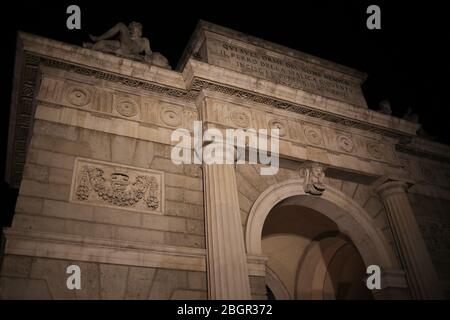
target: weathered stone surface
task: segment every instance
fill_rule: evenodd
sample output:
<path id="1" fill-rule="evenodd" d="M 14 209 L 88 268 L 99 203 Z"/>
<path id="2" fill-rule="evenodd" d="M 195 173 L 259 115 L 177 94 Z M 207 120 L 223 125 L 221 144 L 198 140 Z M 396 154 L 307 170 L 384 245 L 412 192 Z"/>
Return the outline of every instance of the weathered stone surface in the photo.
<path id="1" fill-rule="evenodd" d="M 65 260 L 45 259 L 39 258 L 33 260 L 33 262 L 30 274 L 30 278 L 35 279 L 44 279 L 47 285 L 51 295 L 53 299 L 75 299 L 75 290 L 68 290 L 66 283 L 67 277 L 69 276 L 66 272 L 67 267 L 73 263 Z M 84 279 L 85 274 L 82 269 L 82 285 L 86 279 Z"/>
<path id="2" fill-rule="evenodd" d="M 196 272 L 188 272 L 188 285 L 189 289 L 196 290 L 206 290 L 207 286 L 206 273 Z"/>
<path id="3" fill-rule="evenodd" d="M 165 232 L 164 235 L 164 243 L 170 245 L 185 247 L 204 248 L 205 248 L 205 240 L 204 236 L 200 236 L 180 233 L 169 232 Z"/>
<path id="4" fill-rule="evenodd" d="M 129 271 L 129 267 L 124 266 L 101 264 L 99 267 L 100 289 L 100 299 L 124 299 L 127 285 L 127 278 Z"/>
<path id="5" fill-rule="evenodd" d="M 36 134 L 57 137 L 67 140 L 72 141 L 77 141 L 80 129 L 75 127 L 67 126 L 51 122 L 37 120 L 34 124 L 34 133 Z"/>
<path id="6" fill-rule="evenodd" d="M 62 184 L 70 185 L 71 183 L 73 172 L 72 170 L 63 169 L 57 168 L 50 168 L 49 171 L 49 175 L 48 179 L 49 183 Z"/>
<path id="7" fill-rule="evenodd" d="M 1 299 L 10 300 L 17 300 L 21 299 L 30 300 L 48 300 L 52 299 L 48 288 L 45 280 L 39 279 L 14 278 L 12 277 L 2 277 L 0 280 L 0 295 Z"/>
<path id="8" fill-rule="evenodd" d="M 82 271 L 83 279 L 82 286 L 80 290 L 75 290 L 76 299 L 80 300 L 93 299 L 100 299 L 100 286 L 99 279 L 100 275 L 99 264 L 82 262 L 77 262 L 77 266 L 78 265 Z"/>
<path id="9" fill-rule="evenodd" d="M 169 200 L 183 202 L 190 204 L 198 205 L 202 205 L 203 203 L 203 193 L 198 191 L 193 191 L 185 189 L 166 186 L 165 193 L 166 199 Z"/>
<path id="10" fill-rule="evenodd" d="M 111 147 L 112 149 L 111 139 L 111 135 L 103 132 L 98 132 L 98 131 L 82 129 L 80 133 L 79 141 L 81 141 L 88 144 L 90 148 L 93 159 L 107 161 L 112 161 L 112 155 Z"/>
<path id="11" fill-rule="evenodd" d="M 29 276 L 31 271 L 31 267 L 33 262 L 33 258 L 25 256 L 5 255 L 2 262 L 1 277 L 20 277 L 24 278 Z"/>
<path id="12" fill-rule="evenodd" d="M 201 179 L 189 177 L 190 176 L 171 174 L 166 174 L 165 177 L 165 181 L 167 186 L 169 186 L 183 188 L 190 190 L 198 191 L 202 191 L 203 187 Z"/>
<path id="13" fill-rule="evenodd" d="M 173 163 L 170 159 L 155 157 L 152 162 L 151 168 L 156 170 L 160 170 L 166 172 L 178 174 L 182 174 L 183 172 L 183 165 L 177 165 Z"/>
<path id="14" fill-rule="evenodd" d="M 204 222 L 202 221 L 190 219 L 187 219 L 186 222 L 187 226 L 186 228 L 188 233 L 190 233 L 200 235 L 204 235 L 205 233 L 205 229 Z"/>
<path id="15" fill-rule="evenodd" d="M 31 164 L 25 165 L 23 178 L 40 182 L 47 183 L 49 182 L 49 168 L 44 166 Z"/>
<path id="16" fill-rule="evenodd" d="M 187 288 L 187 276 L 186 272 L 182 271 L 171 270 L 157 269 L 150 292 L 149 299 L 169 299 L 173 296 L 174 291 L 180 288 Z"/>
<path id="17" fill-rule="evenodd" d="M 124 164 L 131 164 L 134 156 L 136 145 L 137 144 L 136 139 L 133 139 L 115 135 L 111 135 L 111 151 L 112 157 L 111 155 L 112 162 Z"/>
<path id="18" fill-rule="evenodd" d="M 20 191 L 21 195 L 52 199 L 57 200 L 63 200 L 67 201 L 69 198 L 70 190 L 70 186 L 61 184 L 49 183 L 44 183 L 38 182 L 31 180 L 27 180 L 23 179 Z"/>
<path id="19" fill-rule="evenodd" d="M 176 232 L 186 232 L 187 228 L 186 227 L 186 221 L 185 219 L 167 216 L 154 215 L 152 214 L 142 215 L 142 227 L 150 229 L 169 231 Z"/>
<path id="20" fill-rule="evenodd" d="M 42 212 L 42 211 L 44 200 L 40 198 L 29 197 L 25 196 L 20 196 L 17 198 L 16 207 L 16 212 L 20 212 L 34 214 L 38 214 Z"/>
<path id="21" fill-rule="evenodd" d="M 28 162 L 51 167 L 66 169 L 72 170 L 73 169 L 75 157 L 73 156 L 60 153 L 50 152 L 45 150 L 37 149 L 30 149 L 28 156 Z"/>
<path id="22" fill-rule="evenodd" d="M 128 279 L 126 291 L 125 295 L 125 299 L 137 299 L 142 300 L 148 298 L 151 287 L 156 270 L 152 268 L 129 267 L 128 274 Z"/>
<path id="23" fill-rule="evenodd" d="M 143 217 L 142 213 L 125 211 L 125 210 L 116 209 L 103 207 L 96 207 L 88 206 L 84 205 L 84 207 L 88 207 L 93 211 L 92 220 L 96 222 L 117 225 L 121 226 L 142 227 L 142 221 Z"/>
<path id="24" fill-rule="evenodd" d="M 60 201 L 57 201 L 46 199 L 43 206 L 43 215 L 62 218 L 69 219 L 78 220 L 93 221 L 93 214 L 94 208 L 88 206 L 77 204 Z"/>
<path id="25" fill-rule="evenodd" d="M 188 290 L 178 290 L 174 291 L 171 297 L 171 300 L 205 300 L 207 297 L 206 291 Z"/>
<path id="26" fill-rule="evenodd" d="M 165 206 L 166 204 L 166 214 L 171 215 L 196 219 L 202 220 L 204 216 L 203 207 L 200 205 L 190 204 L 181 202 L 181 199 L 179 199 L 175 201 L 166 201 Z"/>
<path id="27" fill-rule="evenodd" d="M 41 149 L 65 154 L 70 155 L 86 157 L 91 157 L 91 149 L 87 143 L 75 142 L 61 138 L 45 135 L 41 135 L 35 134 L 32 139 L 31 143 L 31 147 L 37 149 Z"/>

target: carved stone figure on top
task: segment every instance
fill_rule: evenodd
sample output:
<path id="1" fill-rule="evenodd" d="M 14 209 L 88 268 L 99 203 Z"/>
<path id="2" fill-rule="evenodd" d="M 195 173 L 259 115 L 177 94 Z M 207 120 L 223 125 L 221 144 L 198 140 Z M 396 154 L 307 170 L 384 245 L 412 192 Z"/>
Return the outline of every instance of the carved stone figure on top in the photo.
<path id="1" fill-rule="evenodd" d="M 164 56 L 157 52 L 151 52 L 150 45 L 148 38 L 142 37 L 142 26 L 140 23 L 132 21 L 127 27 L 124 23 L 119 23 L 100 36 L 96 36 L 90 35 L 91 40 L 95 43 L 83 43 L 84 47 L 99 51 L 115 54 L 115 55 L 131 59 L 148 62 L 157 66 L 169 69 L 171 69 L 167 59 Z"/>
<path id="2" fill-rule="evenodd" d="M 388 100 L 381 100 L 379 104 L 379 109 L 377 111 L 384 114 L 391 115 L 392 113 L 392 111 L 390 103 Z"/>
<path id="3" fill-rule="evenodd" d="M 412 108 L 410 107 L 409 106 L 406 112 L 403 117 L 404 120 L 410 121 L 414 123 L 419 123 L 419 117 L 417 113 L 413 112 Z M 435 140 L 439 137 L 431 135 L 422 127 L 421 127 L 417 130 L 416 134 L 421 137 L 428 140 Z"/>
<path id="4" fill-rule="evenodd" d="M 419 118 L 417 113 L 413 112 L 412 108 L 410 107 L 408 107 L 408 108 L 403 116 L 403 120 L 404 119 L 411 122 L 415 123 L 419 123 Z"/>

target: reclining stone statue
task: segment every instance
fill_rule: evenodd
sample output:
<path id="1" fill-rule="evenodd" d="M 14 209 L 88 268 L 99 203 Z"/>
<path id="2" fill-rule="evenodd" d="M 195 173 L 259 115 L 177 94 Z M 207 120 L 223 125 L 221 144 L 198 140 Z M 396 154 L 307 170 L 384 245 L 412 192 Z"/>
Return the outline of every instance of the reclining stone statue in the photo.
<path id="1" fill-rule="evenodd" d="M 95 43 L 83 43 L 84 47 L 99 51 L 115 54 L 115 55 L 135 60 L 144 61 L 163 68 L 171 69 L 167 59 L 161 54 L 157 52 L 151 52 L 150 45 L 148 38 L 142 37 L 142 25 L 137 22 L 132 22 L 127 26 L 123 23 L 119 23 L 103 34 L 99 36 L 90 35 L 91 40 Z"/>

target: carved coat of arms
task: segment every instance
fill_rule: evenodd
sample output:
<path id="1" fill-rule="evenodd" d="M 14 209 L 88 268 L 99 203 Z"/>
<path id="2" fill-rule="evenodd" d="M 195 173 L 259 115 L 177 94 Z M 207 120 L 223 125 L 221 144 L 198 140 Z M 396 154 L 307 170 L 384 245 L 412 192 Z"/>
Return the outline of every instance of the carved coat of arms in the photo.
<path id="1" fill-rule="evenodd" d="M 118 207 L 125 209 L 151 211 L 157 211 L 161 212 L 162 186 L 162 173 L 153 171 L 103 162 L 93 161 L 82 159 L 77 159 L 75 167 L 75 171 L 71 197 L 73 201 L 105 206 Z"/>

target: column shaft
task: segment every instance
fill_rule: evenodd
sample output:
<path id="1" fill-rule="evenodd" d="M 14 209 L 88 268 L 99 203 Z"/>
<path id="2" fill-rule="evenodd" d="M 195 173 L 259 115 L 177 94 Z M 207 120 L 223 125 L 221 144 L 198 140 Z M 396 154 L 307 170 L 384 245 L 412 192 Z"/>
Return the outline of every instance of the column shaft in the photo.
<path id="1" fill-rule="evenodd" d="M 409 285 L 413 299 L 438 299 L 443 297 L 440 288 L 439 283 L 432 261 L 415 217 L 406 192 L 407 186 L 406 182 L 396 181 L 389 181 L 378 188 L 385 207 L 388 218 L 401 259 L 406 272 Z"/>
<path id="2" fill-rule="evenodd" d="M 208 295 L 210 299 L 251 299 L 250 289 L 246 257 L 238 199 L 236 179 L 234 169 L 234 165 L 226 164 L 214 164 L 210 165 L 204 165 L 204 184 L 206 217 L 207 257 L 208 289 Z"/>

